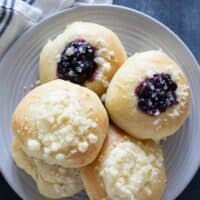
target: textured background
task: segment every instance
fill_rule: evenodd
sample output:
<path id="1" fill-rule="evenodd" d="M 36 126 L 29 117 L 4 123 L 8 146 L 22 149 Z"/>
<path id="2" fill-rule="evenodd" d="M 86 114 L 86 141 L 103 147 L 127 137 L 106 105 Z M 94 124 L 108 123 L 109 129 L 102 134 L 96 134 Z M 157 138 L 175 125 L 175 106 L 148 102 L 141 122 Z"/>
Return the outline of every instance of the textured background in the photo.
<path id="1" fill-rule="evenodd" d="M 114 0 L 115 4 L 121 5 L 136 9 L 148 14 L 157 19 L 166 25 L 174 31 L 187 45 L 190 48 L 197 59 L 200 63 L 200 50 L 199 52 L 200 42 L 200 0 Z M 199 171 L 193 180 L 184 192 L 176 200 L 200 200 L 200 169 Z M 6 200 L 16 200 L 20 199 L 9 187 L 1 175 L 0 176 L 0 188 L 1 196 Z"/>

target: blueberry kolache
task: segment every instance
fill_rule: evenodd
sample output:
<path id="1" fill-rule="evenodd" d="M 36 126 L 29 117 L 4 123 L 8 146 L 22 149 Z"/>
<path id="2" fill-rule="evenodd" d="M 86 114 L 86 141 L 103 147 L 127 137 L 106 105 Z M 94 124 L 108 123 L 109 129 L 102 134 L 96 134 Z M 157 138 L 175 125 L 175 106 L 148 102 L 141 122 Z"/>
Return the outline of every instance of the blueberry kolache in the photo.
<path id="1" fill-rule="evenodd" d="M 40 82 L 43 83 L 56 79 L 68 80 L 74 83 L 82 85 L 87 87 L 95 92 L 100 96 L 105 92 L 111 79 L 120 66 L 123 64 L 127 57 L 125 50 L 117 35 L 109 29 L 97 24 L 84 22 L 75 22 L 65 28 L 64 32 L 59 35 L 53 40 L 49 40 L 42 50 L 40 56 L 40 64 L 39 68 L 40 76 Z"/>
<path id="2" fill-rule="evenodd" d="M 185 75 L 180 66 L 171 58 L 163 52 L 161 51 L 152 50 L 135 54 L 127 60 L 114 76 L 108 88 L 105 99 L 106 107 L 113 122 L 131 135 L 141 139 L 148 139 L 159 140 L 175 133 L 183 124 L 189 115 L 190 103 L 190 88 Z"/>

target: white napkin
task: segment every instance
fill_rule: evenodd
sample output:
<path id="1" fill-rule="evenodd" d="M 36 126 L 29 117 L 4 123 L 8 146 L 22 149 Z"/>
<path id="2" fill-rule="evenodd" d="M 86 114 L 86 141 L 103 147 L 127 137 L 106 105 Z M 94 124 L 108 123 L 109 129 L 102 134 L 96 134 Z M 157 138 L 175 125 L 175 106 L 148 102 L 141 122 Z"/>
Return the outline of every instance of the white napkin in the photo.
<path id="1" fill-rule="evenodd" d="M 0 0 L 0 59 L 11 44 L 12 45 L 13 41 L 23 33 L 26 29 L 39 21 L 40 19 L 45 17 L 60 10 L 73 6 L 74 3 L 86 3 L 90 4 L 99 3 L 103 4 L 107 3 L 111 4 L 113 0 L 57 0 Z"/>

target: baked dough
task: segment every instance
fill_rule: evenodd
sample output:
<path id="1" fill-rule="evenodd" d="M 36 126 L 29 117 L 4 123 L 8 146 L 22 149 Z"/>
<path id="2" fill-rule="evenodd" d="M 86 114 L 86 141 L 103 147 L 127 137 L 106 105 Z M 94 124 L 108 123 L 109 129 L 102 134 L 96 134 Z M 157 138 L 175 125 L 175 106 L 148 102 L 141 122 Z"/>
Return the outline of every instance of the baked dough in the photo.
<path id="1" fill-rule="evenodd" d="M 16 137 L 13 141 L 12 148 L 12 154 L 17 166 L 24 170 L 27 173 L 34 179 L 41 194 L 49 198 L 58 199 L 60 198 L 72 196 L 82 190 L 83 188 L 82 182 L 80 177 L 80 173 L 79 169 L 68 168 L 64 168 L 60 166 L 56 165 L 50 165 L 46 163 L 43 161 L 32 158 L 25 154 L 21 147 L 21 144 L 17 138 Z"/>
<path id="2" fill-rule="evenodd" d="M 50 164 L 57 164 L 64 167 L 77 168 L 84 166 L 92 162 L 97 156 L 101 148 L 108 131 L 108 118 L 107 113 L 97 95 L 87 88 L 62 80 L 55 80 L 39 86 L 28 93 L 22 100 L 17 107 L 13 115 L 12 123 L 14 132 L 22 144 L 23 150 L 30 156 L 39 159 L 41 159 Z"/>
<path id="3" fill-rule="evenodd" d="M 114 74 L 117 70 L 124 62 L 127 58 L 125 50 L 117 35 L 107 28 L 97 24 L 84 22 L 75 22 L 65 28 L 64 32 L 59 35 L 53 40 L 49 40 L 42 50 L 40 57 L 40 80 L 42 84 L 46 82 L 57 78 L 57 63 L 60 61 L 62 53 L 65 48 L 67 44 L 78 39 L 85 40 L 96 48 L 95 55 L 95 61 L 97 64 L 97 68 L 92 79 L 86 81 L 83 85 L 89 88 L 94 91 L 99 95 L 102 95 L 105 91 L 107 87 L 109 82 Z M 70 57 L 74 52 L 70 49 L 69 53 Z"/>
<path id="4" fill-rule="evenodd" d="M 96 160 L 91 164 L 81 169 L 81 176 L 86 190 L 91 200 L 154 200 L 160 200 L 165 188 L 166 181 L 166 177 L 164 164 L 162 151 L 156 143 L 150 140 L 140 141 L 126 136 L 123 131 L 115 127 L 111 127 L 107 138 L 100 154 Z"/>
<path id="5" fill-rule="evenodd" d="M 171 58 L 161 51 L 152 50 L 152 51 L 137 53 L 128 59 L 124 64 L 117 72 L 110 83 L 105 99 L 106 107 L 113 122 L 131 135 L 141 139 L 152 139 L 157 140 L 173 134 L 178 130 L 185 121 L 188 116 L 190 107 L 190 89 L 186 77 L 181 69 Z M 155 76 L 157 74 L 171 76 L 172 81 L 178 86 L 175 92 L 178 103 L 176 103 L 167 108 L 164 112 L 157 112 L 153 117 L 141 111 L 138 107 L 138 98 L 136 95 L 136 88 L 144 81 Z M 162 103 L 161 101 L 157 103 Z"/>

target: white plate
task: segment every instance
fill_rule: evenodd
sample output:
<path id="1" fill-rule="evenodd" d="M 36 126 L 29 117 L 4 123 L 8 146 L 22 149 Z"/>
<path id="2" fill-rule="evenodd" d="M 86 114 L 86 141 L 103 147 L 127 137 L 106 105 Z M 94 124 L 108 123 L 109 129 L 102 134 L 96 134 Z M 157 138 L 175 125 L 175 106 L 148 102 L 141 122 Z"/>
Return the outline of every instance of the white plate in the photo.
<path id="1" fill-rule="evenodd" d="M 166 191 L 162 200 L 173 200 L 178 196 L 187 185 L 195 173 L 200 163 L 199 149 L 200 133 L 200 114 L 199 109 L 200 95 L 199 91 L 200 81 L 200 73 L 197 62 L 189 50 L 178 37 L 162 24 L 148 16 L 137 11 L 126 8 L 114 6 L 91 6 L 71 9 L 51 17 L 44 21 L 27 32 L 17 41 L 7 53 L 0 64 L 0 88 L 1 94 L 0 103 L 0 150 L 1 154 L 0 159 L 0 166 L 2 173 L 10 185 L 23 199 L 32 200 L 40 200 L 45 199 L 38 194 L 32 179 L 23 172 L 17 169 L 11 157 L 11 144 L 12 138 L 11 119 L 12 113 L 15 107 L 20 100 L 27 92 L 38 77 L 38 63 L 40 51 L 43 45 L 47 42 L 48 38 L 52 38 L 63 30 L 66 25 L 74 21 L 81 21 L 79 20 L 94 22 L 104 25 L 116 32 L 122 41 L 130 55 L 137 51 L 153 49 L 162 49 L 174 58 L 180 64 L 187 76 L 192 90 L 192 102 L 191 113 L 189 118 L 179 133 L 167 139 L 164 145 L 164 150 L 166 162 L 167 175 L 168 181 Z M 88 199 L 79 196 L 75 199 Z M 23 90 L 26 85 L 26 91 Z"/>

